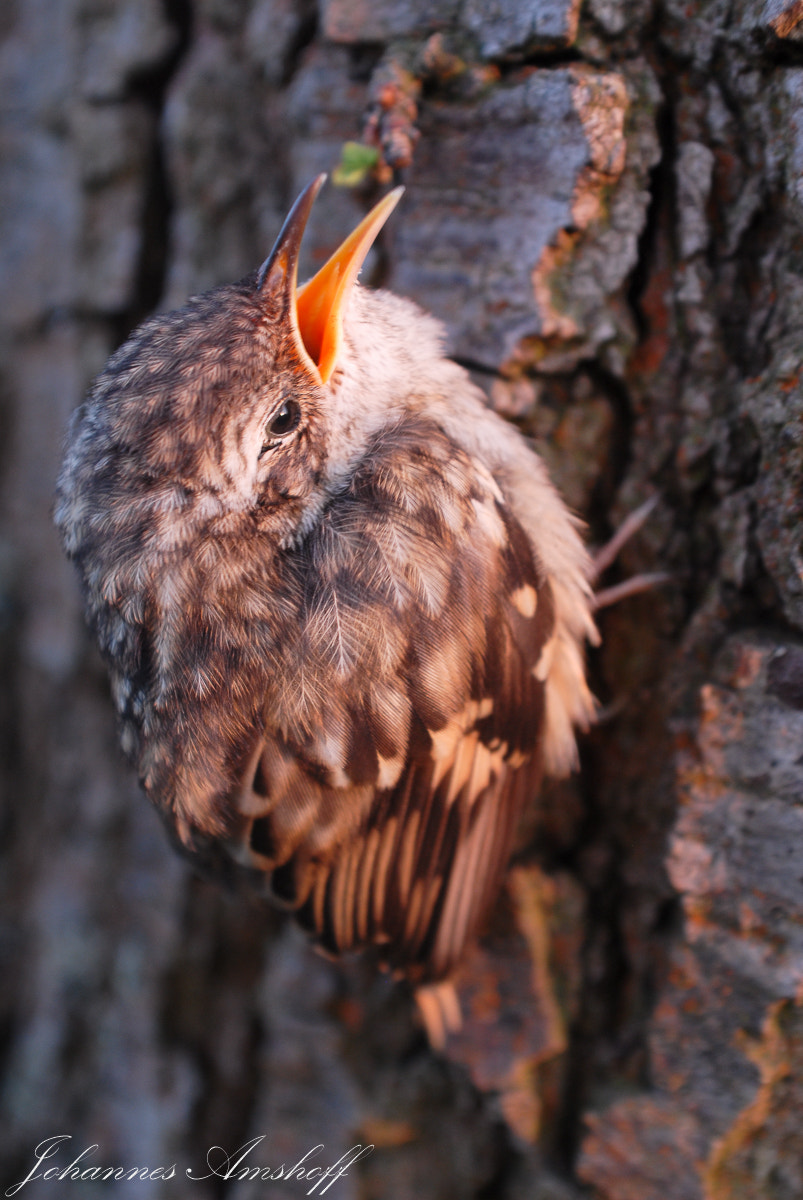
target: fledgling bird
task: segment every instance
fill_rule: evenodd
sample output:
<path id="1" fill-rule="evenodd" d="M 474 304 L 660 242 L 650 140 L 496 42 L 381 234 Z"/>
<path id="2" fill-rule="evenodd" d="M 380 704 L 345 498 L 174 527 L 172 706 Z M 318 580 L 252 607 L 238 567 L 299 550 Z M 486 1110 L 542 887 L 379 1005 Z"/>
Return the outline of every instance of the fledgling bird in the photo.
<path id="1" fill-rule="evenodd" d="M 243 280 L 193 298 L 181 310 L 148 319 L 112 357 L 74 420 L 58 488 L 56 518 L 66 550 L 82 574 L 87 613 L 110 672 L 123 746 L 137 765 L 142 784 L 185 849 L 207 862 L 224 855 L 249 869 L 330 953 L 374 946 L 381 962 L 425 989 L 448 979 L 498 892 L 522 810 L 545 772 L 564 775 L 576 760 L 575 729 L 589 724 L 595 707 L 584 677 L 584 642 L 595 637 L 590 562 L 575 521 L 549 481 L 543 463 L 515 430 L 490 410 L 464 370 L 443 356 L 441 327 L 411 302 L 355 283 L 364 258 L 403 189 L 386 195 L 313 279 L 297 289 L 297 259 L 305 224 L 324 175 L 301 193 L 263 267 Z"/>

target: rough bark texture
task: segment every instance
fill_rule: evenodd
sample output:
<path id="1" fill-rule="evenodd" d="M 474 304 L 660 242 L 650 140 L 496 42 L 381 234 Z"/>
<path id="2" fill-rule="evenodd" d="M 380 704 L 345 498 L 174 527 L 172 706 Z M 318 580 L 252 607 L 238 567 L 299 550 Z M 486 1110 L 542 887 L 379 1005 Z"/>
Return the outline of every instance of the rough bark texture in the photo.
<path id="1" fill-rule="evenodd" d="M 177 1167 L 170 1181 L 96 1184 L 121 1195 L 208 1197 L 306 1194 L 311 1184 L 224 1180 L 206 1165 L 209 1147 L 234 1151 L 264 1134 L 243 1165 L 290 1166 L 321 1142 L 326 1164 L 360 1143 L 376 1147 L 331 1187 L 339 1198 L 473 1197 L 630 1200 L 800 1199 L 803 1175 L 803 540 L 803 6 L 788 0 L 567 0 L 437 0 L 15 0 L 0 12 L 0 315 L 2 774 L 0 937 L 1 1186 L 25 1178 L 42 1139 L 70 1135 L 47 1164 L 62 1168 L 95 1143 L 83 1166 Z M 535 436 L 569 502 L 587 517 L 598 542 L 650 493 L 659 506 L 616 570 L 671 570 L 670 585 L 606 612 L 592 672 L 605 717 L 584 746 L 583 775 L 537 800 L 492 928 L 463 971 L 466 1028 L 441 1057 L 429 1051 L 404 993 L 360 963 L 329 964 L 283 919 L 193 877 L 173 853 L 119 756 L 103 672 L 83 630 L 75 581 L 57 546 L 48 513 L 67 415 L 109 353 L 145 313 L 254 268 L 266 254 L 294 193 L 364 131 L 409 190 L 368 272 L 445 320 L 454 352 L 474 369 L 496 407 Z M 329 189 L 317 206 L 307 242 L 306 270 L 320 263 L 365 209 L 367 190 Z M 81 1183 L 40 1179 L 18 1194 L 48 1197 Z"/>

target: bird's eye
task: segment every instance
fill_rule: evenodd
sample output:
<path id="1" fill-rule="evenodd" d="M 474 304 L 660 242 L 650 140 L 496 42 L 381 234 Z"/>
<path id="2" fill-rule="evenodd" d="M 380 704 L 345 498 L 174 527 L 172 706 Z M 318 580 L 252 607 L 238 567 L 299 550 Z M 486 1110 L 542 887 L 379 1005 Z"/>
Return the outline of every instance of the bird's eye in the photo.
<path id="1" fill-rule="evenodd" d="M 261 454 L 263 454 L 280 440 L 295 430 L 299 423 L 301 416 L 301 411 L 297 402 L 291 399 L 286 399 L 274 413 L 265 427 L 265 440 L 263 444 Z"/>

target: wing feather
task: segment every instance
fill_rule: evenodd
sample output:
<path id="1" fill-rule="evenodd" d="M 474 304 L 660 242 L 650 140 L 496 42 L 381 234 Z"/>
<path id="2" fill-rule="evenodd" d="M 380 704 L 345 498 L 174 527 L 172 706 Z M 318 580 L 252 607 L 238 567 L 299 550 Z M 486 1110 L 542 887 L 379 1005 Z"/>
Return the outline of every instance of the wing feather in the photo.
<path id="1" fill-rule="evenodd" d="M 371 918 L 371 897 L 376 859 L 381 837 L 380 831 L 376 826 L 367 830 L 363 840 L 363 851 L 358 860 L 358 883 L 355 895 L 355 904 L 356 910 L 355 925 L 358 942 L 367 946 L 373 925 Z"/>
<path id="2" fill-rule="evenodd" d="M 245 786 L 239 804 L 257 865 L 275 877 L 282 898 L 325 949 L 337 952 L 373 944 L 386 964 L 418 981 L 438 980 L 451 972 L 491 905 L 513 845 L 518 817 L 540 781 L 545 682 L 536 668 L 555 625 L 551 591 L 524 533 L 488 473 L 424 419 L 377 443 L 342 494 L 335 498 L 305 548 L 307 570 L 298 604 L 299 635 L 280 650 L 281 696 L 268 692 L 259 785 Z"/>

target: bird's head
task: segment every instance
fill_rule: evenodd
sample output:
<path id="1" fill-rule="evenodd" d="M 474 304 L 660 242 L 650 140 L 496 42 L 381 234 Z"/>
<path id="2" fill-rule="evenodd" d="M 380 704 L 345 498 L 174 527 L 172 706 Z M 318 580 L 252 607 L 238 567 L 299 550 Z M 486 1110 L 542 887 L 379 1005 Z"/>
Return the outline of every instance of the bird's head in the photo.
<path id="1" fill-rule="evenodd" d="M 151 318 L 115 353 L 96 382 L 76 420 L 59 485 L 56 515 L 68 552 L 78 559 L 96 559 L 103 544 L 113 553 L 184 553 L 189 543 L 207 535 L 218 540 L 247 534 L 266 535 L 280 545 L 302 534 L 326 498 L 329 457 L 338 414 L 328 395 L 343 346 L 343 314 L 366 254 L 402 192 L 396 188 L 375 207 L 311 281 L 297 288 L 297 264 L 302 236 L 313 202 L 324 180 L 323 174 L 305 189 L 293 207 L 266 262 L 246 279 L 193 298 L 183 309 Z"/>

